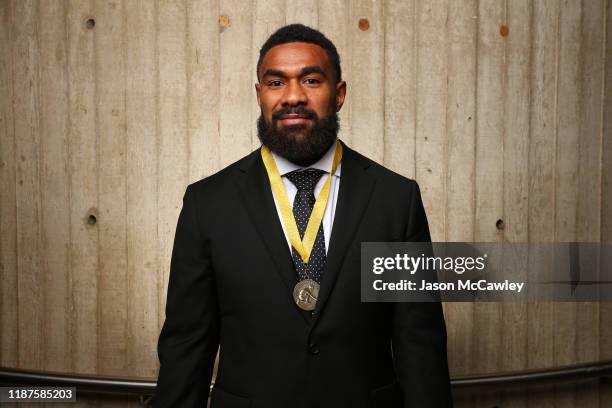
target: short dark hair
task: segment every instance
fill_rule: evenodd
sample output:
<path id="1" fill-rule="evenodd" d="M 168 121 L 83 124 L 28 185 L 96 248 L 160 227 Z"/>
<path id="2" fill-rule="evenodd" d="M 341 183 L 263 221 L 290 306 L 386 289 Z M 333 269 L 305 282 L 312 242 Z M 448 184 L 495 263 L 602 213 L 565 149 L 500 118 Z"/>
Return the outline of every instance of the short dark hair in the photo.
<path id="1" fill-rule="evenodd" d="M 329 59 L 335 71 L 337 83 L 342 80 L 339 54 L 335 46 L 324 34 L 317 30 L 301 24 L 290 24 L 280 28 L 271 35 L 261 47 L 256 69 L 256 74 L 259 81 L 259 69 L 262 61 L 265 55 L 272 47 L 286 43 L 297 42 L 301 42 L 315 44 L 326 50 Z"/>

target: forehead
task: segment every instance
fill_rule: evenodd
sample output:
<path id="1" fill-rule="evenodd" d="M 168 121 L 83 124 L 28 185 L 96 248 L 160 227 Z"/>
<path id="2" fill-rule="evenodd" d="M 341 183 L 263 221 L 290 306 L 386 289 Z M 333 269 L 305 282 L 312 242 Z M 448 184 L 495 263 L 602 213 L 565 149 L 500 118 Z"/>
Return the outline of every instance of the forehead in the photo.
<path id="1" fill-rule="evenodd" d="M 261 62 L 260 69 L 260 76 L 267 69 L 271 68 L 286 71 L 298 70 L 305 66 L 310 66 L 317 65 L 326 71 L 332 68 L 326 51 L 318 45 L 309 43 L 297 42 L 291 42 L 272 47 L 265 55 Z"/>

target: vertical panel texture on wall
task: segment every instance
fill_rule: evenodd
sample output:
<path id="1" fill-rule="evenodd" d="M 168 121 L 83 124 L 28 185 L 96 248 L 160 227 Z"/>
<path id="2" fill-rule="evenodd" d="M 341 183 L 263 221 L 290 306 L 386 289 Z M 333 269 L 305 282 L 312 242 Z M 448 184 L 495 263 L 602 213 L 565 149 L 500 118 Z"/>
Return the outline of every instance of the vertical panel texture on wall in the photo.
<path id="1" fill-rule="evenodd" d="M 418 2 L 415 10 L 416 50 L 416 85 L 417 89 L 415 121 L 415 162 L 416 166 L 415 177 L 419 182 L 424 204 L 429 211 L 428 218 L 432 239 L 439 240 L 444 236 L 445 224 L 444 216 L 445 196 L 445 148 L 447 99 L 446 97 L 448 53 L 447 34 L 447 24 L 448 2 L 439 0 L 430 2 Z"/>
<path id="2" fill-rule="evenodd" d="M 0 365 L 13 367 L 19 366 L 18 353 L 18 329 L 17 252 L 17 226 L 15 221 L 17 216 L 16 187 L 15 123 L 13 114 L 14 82 L 12 75 L 13 59 L 12 51 L 14 34 L 11 27 L 12 15 L 12 9 L 8 2 L 0 2 L 0 95 L 4 95 L 0 99 L 0 188 L 2 192 L 0 197 L 0 328 Z"/>
<path id="3" fill-rule="evenodd" d="M 44 349 L 44 367 L 56 371 L 65 371 L 70 369 L 68 289 L 68 253 L 70 241 L 69 218 L 69 170 L 66 165 L 67 161 L 68 133 L 66 112 L 68 107 L 68 86 L 67 73 L 64 68 L 67 54 L 64 18 L 64 5 L 57 2 L 42 2 L 39 9 L 40 33 L 40 75 L 41 97 L 40 114 L 41 132 L 40 149 L 41 153 L 40 162 L 41 172 L 40 189 L 42 197 L 41 215 L 42 263 L 44 272 L 43 289 L 44 309 L 43 338 L 46 343 Z"/>
<path id="4" fill-rule="evenodd" d="M 353 33 L 350 26 L 359 23 L 351 20 L 349 10 L 350 2 L 343 0 L 331 0 L 318 2 L 318 29 L 322 31 L 335 45 L 339 54 L 342 71 L 342 78 L 347 84 L 347 96 L 345 99 L 343 107 L 339 113 L 340 123 L 340 128 L 339 137 L 350 145 L 352 145 L 351 130 L 351 111 L 353 72 L 347 67 L 352 64 L 352 55 L 349 50 Z M 254 48 L 258 48 L 262 41 L 255 43 Z"/>
<path id="5" fill-rule="evenodd" d="M 255 117 L 252 117 L 255 90 L 252 81 L 252 72 L 254 68 L 252 62 L 252 56 L 253 12 L 251 3 L 237 0 L 221 0 L 219 6 L 219 15 L 225 18 L 221 21 L 219 39 L 219 58 L 217 62 L 219 66 L 220 108 L 218 123 L 220 131 L 220 142 L 221 166 L 224 167 L 237 160 L 250 152 L 253 147 L 252 136 Z"/>
<path id="6" fill-rule="evenodd" d="M 503 212 L 503 144 L 504 118 L 505 40 L 499 33 L 500 27 L 505 21 L 505 2 L 493 0 L 480 0 L 479 5 L 478 16 L 476 88 L 475 193 L 475 219 L 474 238 L 476 242 L 485 241 L 494 242 L 504 238 L 497 226 Z M 501 370 L 501 343 L 502 305 L 498 303 L 479 303 L 474 303 L 474 308 L 473 353 L 470 366 L 472 372 L 494 372 Z M 492 406 L 501 404 L 500 394 L 476 395 L 475 406 Z M 490 259 L 490 262 L 499 262 L 499 259 Z"/>
<path id="7" fill-rule="evenodd" d="M 580 2 L 571 2 L 559 9 L 556 60 L 556 115 L 555 119 L 556 127 L 553 179 L 554 193 L 552 198 L 555 212 L 553 216 L 554 239 L 560 241 L 574 241 L 578 239 L 576 232 L 577 220 L 576 216 L 578 197 L 577 173 L 579 165 L 577 145 L 579 140 L 581 99 L 580 95 L 581 83 L 580 79 L 581 21 L 582 10 Z M 576 305 L 571 303 L 555 303 L 553 311 L 553 342 L 552 347 L 554 351 L 551 364 L 562 365 L 571 364 L 575 359 L 577 311 Z M 555 403 L 570 405 L 574 402 L 573 390 L 556 389 Z"/>
<path id="8" fill-rule="evenodd" d="M 94 30 L 96 106 L 96 130 L 97 134 L 99 218 L 97 224 L 99 232 L 99 241 L 98 314 L 99 318 L 98 357 L 98 370 L 116 375 L 126 372 L 126 331 L 128 294 L 127 289 L 127 238 L 126 187 L 127 154 L 125 81 L 126 67 L 124 6 L 126 2 L 108 3 L 103 0 L 95 0 L 94 4 L 95 26 Z"/>
<path id="9" fill-rule="evenodd" d="M 160 328 L 159 305 L 158 245 L 157 226 L 154 220 L 157 213 L 157 187 L 158 177 L 157 154 L 158 148 L 157 117 L 158 101 L 157 97 L 156 42 L 156 4 L 149 1 L 134 1 L 124 3 L 124 20 L 127 24 L 124 31 L 125 69 L 125 119 L 127 167 L 126 174 L 126 208 L 127 278 L 126 295 L 127 299 L 126 352 L 126 365 L 132 368 L 133 375 L 146 377 L 155 375 L 156 360 L 156 344 L 146 339 L 156 336 Z"/>
<path id="10" fill-rule="evenodd" d="M 476 95 L 475 88 L 477 69 L 477 51 L 476 47 L 478 24 L 478 1 L 468 2 L 449 2 L 448 21 L 448 62 L 446 118 L 446 131 L 445 208 L 445 237 L 441 240 L 472 242 L 474 237 L 475 204 L 474 200 L 475 188 L 475 141 Z M 470 373 L 471 360 L 477 355 L 472 352 L 474 321 L 474 305 L 470 302 L 445 304 L 445 315 L 448 335 L 449 361 L 450 370 L 457 375 L 464 375 Z M 473 406 L 462 401 L 462 407 Z M 401 145 L 401 138 L 395 142 Z"/>
<path id="11" fill-rule="evenodd" d="M 187 36 L 187 28 L 185 23 L 187 19 L 185 2 L 159 1 L 156 5 L 156 61 L 158 94 L 157 129 L 157 189 L 156 193 L 157 199 L 158 264 L 159 278 L 166 284 L 168 280 L 169 265 L 176 223 L 189 175 L 187 128 L 186 42 Z M 161 285 L 159 294 L 165 308 L 165 285 Z"/>
<path id="12" fill-rule="evenodd" d="M 582 27 L 582 44 L 581 61 L 583 65 L 582 74 L 582 92 L 580 128 L 578 186 L 578 240 L 595 242 L 600 240 L 601 216 L 602 150 L 602 107 L 604 85 L 603 78 L 604 69 L 605 23 L 605 0 L 597 0 L 583 2 Z M 597 360 L 600 356 L 599 339 L 599 304 L 594 302 L 586 302 L 577 304 L 576 341 L 576 359 L 580 362 Z M 599 407 L 598 385 L 595 383 L 583 388 L 576 395 L 575 405 L 587 407 Z"/>
<path id="13" fill-rule="evenodd" d="M 433 241 L 551 242 L 612 240 L 612 0 L 385 0 L 251 0 L 52 0 L 0 0 L 0 366 L 110 375 L 157 376 L 157 337 L 164 321 L 167 284 L 175 228 L 186 186 L 219 170 L 259 147 L 256 124 L 260 114 L 254 86 L 260 47 L 270 34 L 286 23 L 300 22 L 322 30 L 337 46 L 347 87 L 347 98 L 340 113 L 340 138 L 356 150 L 420 184 Z M 445 303 L 450 366 L 453 376 L 552 367 L 612 358 L 612 308 L 609 303 L 524 303 Z M 590 384 L 552 386 L 530 391 L 456 395 L 458 407 L 606 407 L 612 404 L 611 388 Z M 99 406 L 130 406 L 127 400 L 99 402 Z"/>
<path id="14" fill-rule="evenodd" d="M 367 156 L 379 162 L 384 161 L 384 99 L 384 40 L 383 11 L 382 2 L 373 2 L 366 0 L 358 0 L 349 3 L 349 23 L 348 27 L 349 41 L 350 65 L 345 63 L 345 69 L 351 72 L 352 77 L 350 95 L 351 136 L 352 146 Z"/>
<path id="15" fill-rule="evenodd" d="M 505 42 L 504 56 L 503 109 L 503 169 L 502 173 L 503 185 L 503 205 L 501 215 L 502 224 L 497 226 L 502 228 L 505 242 L 528 242 L 528 199 L 529 169 L 525 160 L 529 153 L 530 121 L 530 105 L 529 95 L 530 89 L 532 56 L 530 47 L 533 18 L 532 1 L 506 1 L 505 18 L 497 33 Z M 500 333 L 501 339 L 500 350 L 504 350 L 500 355 L 499 369 L 503 371 L 521 371 L 527 369 L 527 356 L 525 352 L 528 338 L 528 305 L 523 303 L 514 303 L 508 302 L 501 305 L 501 316 Z M 501 405 L 514 408 L 523 408 L 527 406 L 526 396 L 510 391 L 502 394 Z"/>
<path id="16" fill-rule="evenodd" d="M 188 0 L 187 5 L 187 42 L 186 46 L 187 70 L 188 118 L 187 128 L 189 147 L 189 180 L 193 181 L 212 174 L 220 168 L 220 144 L 218 120 L 220 105 L 220 83 L 218 59 L 220 51 L 219 40 L 220 33 L 218 12 L 219 8 L 218 0 Z"/>
<path id="17" fill-rule="evenodd" d="M 40 219 L 40 133 L 40 88 L 39 73 L 40 65 L 38 48 L 39 32 L 37 17 L 38 7 L 34 2 L 23 1 L 13 5 L 12 18 L 19 18 L 21 24 L 13 25 L 12 80 L 15 92 L 13 96 L 14 126 L 15 135 L 16 215 L 17 244 L 16 265 L 18 300 L 18 361 L 20 365 L 40 368 L 44 365 L 43 320 L 43 290 L 44 278 L 42 266 Z M 28 67 L 16 71 L 15 67 Z"/>
<path id="18" fill-rule="evenodd" d="M 602 149 L 602 183 L 601 190 L 602 194 L 601 209 L 601 242 L 612 242 L 612 68 L 612 1 L 607 0 L 606 5 L 605 16 L 606 16 L 604 44 L 603 48 L 605 59 L 604 82 Z M 600 330 L 599 359 L 612 359 L 612 302 L 600 302 L 599 324 Z M 612 406 L 612 387 L 602 388 L 600 396 L 600 407 Z"/>
<path id="19" fill-rule="evenodd" d="M 68 165 L 70 177 L 70 253 L 69 277 L 71 339 L 72 371 L 77 372 L 94 373 L 98 372 L 98 336 L 99 332 L 98 305 L 98 281 L 100 260 L 99 251 L 99 231 L 96 224 L 101 215 L 99 210 L 98 175 L 99 168 L 96 123 L 96 90 L 95 85 L 96 71 L 94 33 L 92 26 L 94 22 L 94 11 L 92 2 L 73 1 L 66 4 L 65 30 L 68 41 L 68 56 L 67 60 L 69 108 L 67 114 L 69 126 L 68 139 Z"/>
<path id="20" fill-rule="evenodd" d="M 531 129 L 528 162 L 530 173 L 528 227 L 530 242 L 554 242 L 555 183 L 554 185 L 556 145 L 556 83 L 557 61 L 556 41 L 559 31 L 559 3 L 555 1 L 533 3 L 533 18 L 531 80 L 531 104 L 530 125 Z M 529 368 L 553 365 L 553 340 L 554 314 L 553 303 L 535 303 L 528 305 L 528 326 L 527 355 Z M 529 406 L 553 407 L 555 402 L 550 398 L 551 389 L 547 388 L 544 393 L 536 392 L 529 394 Z M 567 324 L 573 324 L 571 319 L 566 319 Z"/>
<path id="21" fill-rule="evenodd" d="M 415 1 L 392 0 L 384 2 L 383 8 L 384 20 L 384 112 L 384 149 L 383 154 L 387 167 L 396 172 L 414 179 L 416 166 L 415 154 L 416 112 L 416 95 L 417 67 L 415 63 L 417 55 L 414 45 L 417 37 L 415 21 L 416 16 Z"/>

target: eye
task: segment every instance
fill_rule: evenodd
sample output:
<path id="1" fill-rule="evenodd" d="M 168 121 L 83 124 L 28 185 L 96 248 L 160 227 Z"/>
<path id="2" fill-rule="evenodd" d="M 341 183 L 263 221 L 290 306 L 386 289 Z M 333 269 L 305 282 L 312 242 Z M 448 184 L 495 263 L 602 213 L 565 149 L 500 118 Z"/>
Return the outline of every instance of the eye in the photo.
<path id="1" fill-rule="evenodd" d="M 312 85 L 320 83 L 320 81 L 318 79 L 314 78 L 308 78 L 304 81 L 308 84 L 310 84 Z"/>
<path id="2" fill-rule="evenodd" d="M 268 86 L 273 87 L 278 87 L 282 85 L 282 82 L 279 80 L 273 80 L 268 83 Z"/>

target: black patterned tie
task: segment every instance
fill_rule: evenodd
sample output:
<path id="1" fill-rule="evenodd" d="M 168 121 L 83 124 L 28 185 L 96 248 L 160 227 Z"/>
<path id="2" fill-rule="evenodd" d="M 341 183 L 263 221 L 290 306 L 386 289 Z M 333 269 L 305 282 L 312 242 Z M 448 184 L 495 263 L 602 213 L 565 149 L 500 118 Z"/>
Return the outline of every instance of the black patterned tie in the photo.
<path id="1" fill-rule="evenodd" d="M 286 174 L 286 177 L 296 186 L 297 190 L 293 205 L 293 211 L 301 238 L 303 238 L 311 213 L 315 203 L 314 189 L 321 176 L 327 172 L 321 170 L 309 168 L 304 170 L 296 170 Z M 323 226 L 321 221 L 307 266 L 306 268 L 298 252 L 292 247 L 292 255 L 294 266 L 298 274 L 300 280 L 309 278 L 320 284 L 326 261 L 326 255 Z"/>

